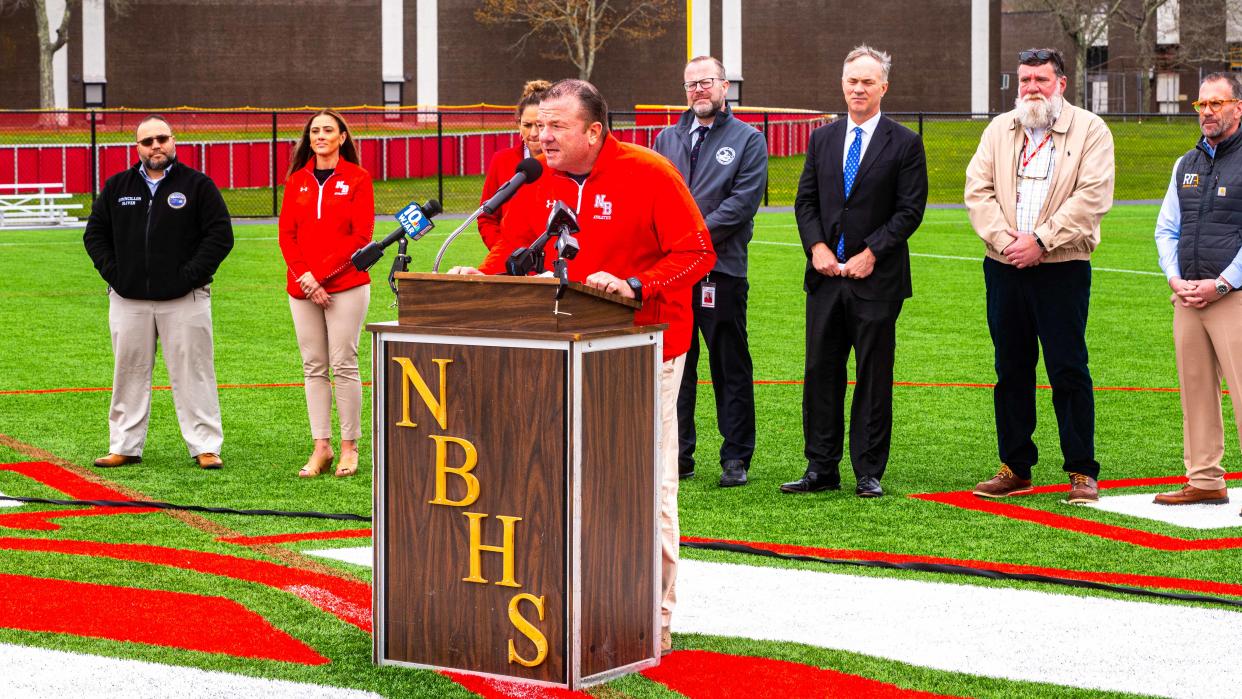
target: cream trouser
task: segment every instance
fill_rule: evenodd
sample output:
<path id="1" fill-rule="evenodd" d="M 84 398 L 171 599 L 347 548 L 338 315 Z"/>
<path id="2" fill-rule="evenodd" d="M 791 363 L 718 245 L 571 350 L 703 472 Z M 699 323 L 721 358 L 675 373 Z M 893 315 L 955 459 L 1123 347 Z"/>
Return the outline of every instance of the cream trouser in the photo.
<path id="1" fill-rule="evenodd" d="M 1236 427 L 1242 436 L 1242 408 L 1239 404 L 1239 396 L 1242 392 L 1242 292 L 1233 292 L 1202 309 L 1185 308 L 1175 304 L 1173 331 L 1183 413 L 1184 461 L 1189 484 L 1197 488 L 1213 490 L 1225 488 L 1224 470 L 1221 466 L 1224 448 L 1224 439 L 1220 379 L 1225 378 L 1233 404 Z"/>
<path id="2" fill-rule="evenodd" d="M 686 358 L 684 354 L 663 363 L 660 378 L 661 433 L 658 454 L 662 469 L 660 489 L 660 534 L 662 554 L 661 578 L 662 584 L 661 617 L 663 626 L 668 628 L 676 601 L 675 587 L 679 553 L 678 489 L 679 485 L 678 465 L 679 439 L 677 416 L 677 400 Z"/>
<path id="3" fill-rule="evenodd" d="M 109 413 L 110 453 L 137 456 L 143 453 L 150 413 L 152 376 L 157 344 L 161 343 L 181 432 L 192 457 L 202 453 L 220 453 L 223 441 L 221 417 L 214 366 L 210 287 L 205 286 L 177 299 L 158 301 L 128 299 L 109 291 L 109 324 L 115 361 L 111 407 Z"/>
<path id="4" fill-rule="evenodd" d="M 368 284 L 331 294 L 331 304 L 326 310 L 306 299 L 289 298 L 296 335 L 303 361 L 305 391 L 312 439 L 330 439 L 332 396 L 334 383 L 342 440 L 358 440 L 361 435 L 362 388 L 358 363 L 358 349 L 359 337 L 369 304 L 370 288 Z M 328 380 L 330 366 L 333 380 Z"/>

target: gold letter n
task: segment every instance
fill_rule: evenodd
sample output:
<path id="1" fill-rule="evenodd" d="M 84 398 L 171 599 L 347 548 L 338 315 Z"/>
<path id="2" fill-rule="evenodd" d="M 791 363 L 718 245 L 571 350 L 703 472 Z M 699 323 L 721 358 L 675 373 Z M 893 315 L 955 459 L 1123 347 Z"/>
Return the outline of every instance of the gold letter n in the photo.
<path id="1" fill-rule="evenodd" d="M 446 384 L 446 366 L 452 359 L 431 359 L 439 367 L 439 398 L 433 395 L 428 385 L 410 360 L 404 357 L 394 357 L 393 361 L 400 365 L 404 379 L 401 383 L 402 399 L 402 419 L 395 424 L 399 426 L 418 427 L 410 418 L 410 395 L 409 386 L 413 385 L 439 425 L 441 429 L 447 429 Z"/>

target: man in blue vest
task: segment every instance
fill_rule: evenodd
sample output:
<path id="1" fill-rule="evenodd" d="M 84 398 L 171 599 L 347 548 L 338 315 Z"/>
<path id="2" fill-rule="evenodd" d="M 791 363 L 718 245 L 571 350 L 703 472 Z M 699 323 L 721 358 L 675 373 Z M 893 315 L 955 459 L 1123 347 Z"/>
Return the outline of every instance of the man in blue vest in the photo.
<path id="1" fill-rule="evenodd" d="M 1228 384 L 1238 428 L 1242 435 L 1242 406 L 1238 397 L 1242 390 L 1242 294 L 1230 293 L 1242 283 L 1242 138 L 1238 128 L 1242 110 L 1242 84 L 1230 73 L 1214 73 L 1203 78 L 1195 106 L 1202 135 L 1197 144 L 1177 161 L 1155 228 L 1159 263 L 1169 282 L 1174 313 L 1173 333 L 1183 412 L 1184 459 L 1188 483 L 1180 491 L 1156 495 L 1155 502 L 1163 505 L 1224 504 L 1229 502 L 1221 463 L 1224 447 L 1220 384 L 1222 376 Z"/>

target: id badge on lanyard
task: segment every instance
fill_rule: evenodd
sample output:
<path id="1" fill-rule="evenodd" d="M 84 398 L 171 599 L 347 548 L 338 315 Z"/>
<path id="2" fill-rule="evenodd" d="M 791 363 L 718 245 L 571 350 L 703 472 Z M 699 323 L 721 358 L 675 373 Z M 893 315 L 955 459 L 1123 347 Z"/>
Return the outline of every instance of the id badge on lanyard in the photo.
<path id="1" fill-rule="evenodd" d="M 716 300 L 716 285 L 708 279 L 710 279 L 709 275 L 700 285 L 700 304 L 701 308 L 710 309 L 714 309 Z"/>

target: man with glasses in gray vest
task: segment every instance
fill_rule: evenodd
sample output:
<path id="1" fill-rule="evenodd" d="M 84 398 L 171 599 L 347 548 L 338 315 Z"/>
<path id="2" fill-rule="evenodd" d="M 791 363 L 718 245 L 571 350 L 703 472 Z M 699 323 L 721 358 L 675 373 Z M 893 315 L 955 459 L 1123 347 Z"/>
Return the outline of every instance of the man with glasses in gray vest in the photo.
<path id="1" fill-rule="evenodd" d="M 653 148 L 672 162 L 684 178 L 709 229 L 718 259 L 710 273 L 695 284 L 692 293 L 693 327 L 677 404 L 679 431 L 679 478 L 694 476 L 696 437 L 695 420 L 700 332 L 707 347 L 718 425 L 723 441 L 720 452 L 721 472 L 719 487 L 745 486 L 755 444 L 755 411 L 752 362 L 748 347 L 746 315 L 748 290 L 747 271 L 747 247 L 753 233 L 753 220 L 761 202 L 766 182 L 768 157 L 765 139 L 759 131 L 734 117 L 725 100 L 729 85 L 722 62 L 710 56 L 698 56 L 685 65 L 683 85 L 689 106 L 676 124 L 663 130 L 657 137 Z"/>
<path id="2" fill-rule="evenodd" d="M 1173 332 L 1183 414 L 1184 460 L 1188 482 L 1180 491 L 1157 495 L 1153 502 L 1164 505 L 1224 504 L 1229 502 L 1221 461 L 1225 447 L 1220 385 L 1223 376 L 1229 388 L 1238 430 L 1242 435 L 1242 407 L 1238 397 L 1242 389 L 1242 295 L 1233 292 L 1242 282 L 1242 139 L 1238 124 L 1242 115 L 1242 84 L 1230 73 L 1213 73 L 1203 78 L 1194 107 L 1199 114 L 1201 136 L 1195 146 L 1177 161 L 1154 231 L 1160 266 L 1168 279 L 1174 311 Z"/>

